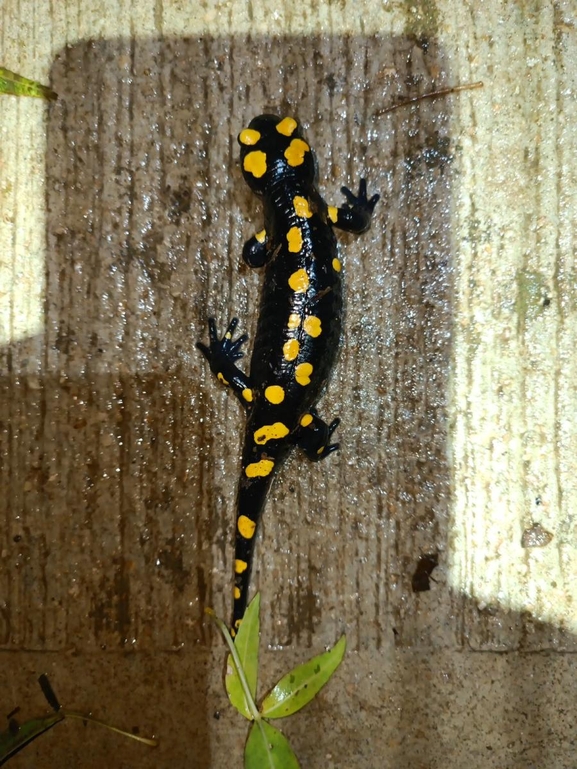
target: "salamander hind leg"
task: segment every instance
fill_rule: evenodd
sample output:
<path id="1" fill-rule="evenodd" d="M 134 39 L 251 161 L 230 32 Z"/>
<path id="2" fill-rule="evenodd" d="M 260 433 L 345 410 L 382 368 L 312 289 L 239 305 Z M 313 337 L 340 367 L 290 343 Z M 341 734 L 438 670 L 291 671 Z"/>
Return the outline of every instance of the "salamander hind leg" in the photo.
<path id="1" fill-rule="evenodd" d="M 329 424 L 323 421 L 313 410 L 305 414 L 301 417 L 299 427 L 295 436 L 295 442 L 298 447 L 302 449 L 308 458 L 313 461 L 317 461 L 324 458 L 339 448 L 339 443 L 332 444 L 329 442 L 333 433 L 341 421 L 337 418 Z"/>
<path id="2" fill-rule="evenodd" d="M 240 349 L 248 338 L 246 334 L 242 334 L 234 341 L 233 337 L 238 323 L 237 317 L 231 320 L 222 338 L 218 337 L 215 319 L 209 318 L 209 346 L 197 341 L 197 347 L 209 362 L 211 369 L 219 381 L 226 386 L 230 386 L 234 393 L 246 408 L 252 401 L 252 391 L 248 376 L 237 367 L 235 362 L 245 354 Z"/>

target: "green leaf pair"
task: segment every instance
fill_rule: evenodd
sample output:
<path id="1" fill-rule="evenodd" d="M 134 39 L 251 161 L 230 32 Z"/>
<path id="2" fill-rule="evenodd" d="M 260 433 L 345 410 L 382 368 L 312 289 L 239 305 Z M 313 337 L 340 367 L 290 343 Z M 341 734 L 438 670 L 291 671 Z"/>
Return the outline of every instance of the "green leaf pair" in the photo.
<path id="1" fill-rule="evenodd" d="M 260 624 L 259 618 L 260 598 L 258 593 L 248 606 L 234 642 L 222 621 L 209 612 L 219 627 L 231 651 L 227 659 L 226 688 L 231 704 L 247 719 L 253 721 L 245 748 L 245 769 L 298 769 L 299 763 L 287 740 L 281 732 L 265 720 L 287 717 L 302 709 L 328 681 L 342 661 L 346 647 L 346 640 L 344 634 L 332 649 L 298 666 L 281 678 L 261 702 L 260 709 L 255 704 L 257 686 Z"/>

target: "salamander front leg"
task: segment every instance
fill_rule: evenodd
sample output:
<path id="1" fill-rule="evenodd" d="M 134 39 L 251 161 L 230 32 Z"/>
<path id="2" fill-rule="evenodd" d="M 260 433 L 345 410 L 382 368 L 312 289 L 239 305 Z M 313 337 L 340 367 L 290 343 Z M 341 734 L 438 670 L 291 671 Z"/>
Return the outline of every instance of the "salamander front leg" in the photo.
<path id="1" fill-rule="evenodd" d="M 366 179 L 361 179 L 357 196 L 346 187 L 340 189 L 345 196 L 347 201 L 345 206 L 339 208 L 332 206 L 328 206 L 328 217 L 334 226 L 346 231 L 359 234 L 364 232 L 369 229 L 374 208 L 380 197 L 377 193 L 369 199 L 367 195 Z"/>
<path id="2" fill-rule="evenodd" d="M 245 355 L 240 349 L 248 337 L 245 333 L 233 340 L 234 333 L 238 324 L 237 317 L 231 320 L 222 338 L 219 339 L 214 318 L 209 318 L 209 347 L 201 342 L 197 342 L 197 346 L 209 362 L 211 369 L 221 383 L 230 387 L 246 409 L 252 401 L 253 395 L 249 379 L 237 366 L 234 362 Z"/>
<path id="3" fill-rule="evenodd" d="M 295 442 L 298 447 L 302 449 L 310 460 L 317 461 L 324 458 L 340 447 L 338 443 L 333 444 L 329 443 L 331 436 L 341 421 L 337 418 L 329 424 L 326 423 L 312 411 L 305 414 L 301 418 L 299 428 L 295 437 Z"/>
<path id="4" fill-rule="evenodd" d="M 263 267 L 269 259 L 268 249 L 266 241 L 266 230 L 263 229 L 245 242 L 243 249 L 243 259 L 248 266 L 255 268 Z"/>

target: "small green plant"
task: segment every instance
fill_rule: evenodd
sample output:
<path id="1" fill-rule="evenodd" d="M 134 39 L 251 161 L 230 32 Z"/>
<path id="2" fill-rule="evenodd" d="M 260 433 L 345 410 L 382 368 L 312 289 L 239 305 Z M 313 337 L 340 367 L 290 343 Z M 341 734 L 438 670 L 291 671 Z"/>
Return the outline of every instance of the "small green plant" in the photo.
<path id="1" fill-rule="evenodd" d="M 19 96 L 28 96 L 42 98 L 49 100 L 57 100 L 57 94 L 49 88 L 35 81 L 26 78 L 0 66 L 0 94 L 7 94 Z"/>
<path id="2" fill-rule="evenodd" d="M 268 721 L 294 714 L 310 702 L 331 677 L 343 659 L 346 647 L 346 640 L 344 634 L 330 650 L 298 666 L 281 678 L 265 697 L 258 708 L 255 703 L 257 683 L 260 623 L 259 619 L 260 597 L 258 593 L 248 606 L 234 642 L 224 622 L 215 616 L 212 610 L 206 610 L 218 626 L 230 650 L 227 660 L 225 685 L 231 704 L 247 719 L 252 722 L 245 747 L 244 760 L 244 769 L 299 769 L 299 763 L 288 741 L 278 729 Z"/>
<path id="3" fill-rule="evenodd" d="M 48 703 L 54 712 L 42 717 L 31 719 L 20 725 L 15 718 L 18 708 L 8 716 L 8 729 L 0 734 L 0 766 L 6 762 L 35 739 L 66 718 L 79 719 L 85 722 L 92 722 L 125 736 L 153 747 L 157 745 L 156 740 L 146 738 L 125 731 L 85 714 L 74 711 L 64 710 L 61 706 L 50 684 L 47 676 L 43 674 L 39 679 L 40 686 Z"/>

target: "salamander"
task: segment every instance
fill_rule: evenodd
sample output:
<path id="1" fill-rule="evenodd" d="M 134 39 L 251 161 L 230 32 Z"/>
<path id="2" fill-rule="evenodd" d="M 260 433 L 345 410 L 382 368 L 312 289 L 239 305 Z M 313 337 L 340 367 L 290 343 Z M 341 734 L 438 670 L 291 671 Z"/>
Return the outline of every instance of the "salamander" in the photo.
<path id="1" fill-rule="evenodd" d="M 340 420 L 336 419 L 327 424 L 314 409 L 333 367 L 341 335 L 342 313 L 342 273 L 334 227 L 358 234 L 369 229 L 378 194 L 368 198 L 365 179 L 361 179 L 357 196 L 343 186 L 344 206 L 328 206 L 316 188 L 317 166 L 314 153 L 304 137 L 299 123 L 293 118 L 266 114 L 256 117 L 238 135 L 242 173 L 251 190 L 261 197 L 264 205 L 264 228 L 247 240 L 243 249 L 243 260 L 251 267 L 265 267 L 256 333 L 248 375 L 235 363 L 243 356 L 242 347 L 247 340 L 246 333 L 235 338 L 238 319 L 233 317 L 221 338 L 214 318 L 209 318 L 209 344 L 197 343 L 219 381 L 231 389 L 246 411 L 246 426 L 237 499 L 235 542 L 232 635 L 236 634 L 246 608 L 256 531 L 274 475 L 291 450 L 298 446 L 310 460 L 322 460 L 339 447 L 330 440 Z"/>

